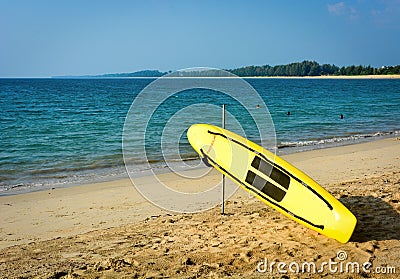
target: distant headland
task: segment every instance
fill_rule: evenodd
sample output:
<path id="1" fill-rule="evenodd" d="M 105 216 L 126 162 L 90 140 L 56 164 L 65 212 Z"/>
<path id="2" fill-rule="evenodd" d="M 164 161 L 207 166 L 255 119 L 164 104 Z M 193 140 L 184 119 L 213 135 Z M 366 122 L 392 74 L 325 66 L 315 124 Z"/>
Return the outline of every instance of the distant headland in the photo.
<path id="1" fill-rule="evenodd" d="M 161 72 L 157 70 L 141 70 L 143 71 L 139 71 L 127 73 L 114 73 L 95 75 L 90 75 L 72 76 L 74 75 L 68 76 L 54 76 L 51 78 L 116 78 L 137 77 L 146 77 L 150 78 L 155 77 L 160 77 L 165 75 L 169 73 L 167 72 Z"/>
<path id="2" fill-rule="evenodd" d="M 248 66 L 232 69 L 226 69 L 224 70 L 240 77 L 338 77 L 377 76 L 400 75 L 400 65 L 392 66 L 382 66 L 378 68 L 374 67 L 361 65 L 355 66 L 355 65 L 339 67 L 333 64 L 319 64 L 318 62 L 304 60 L 306 61 L 292 63 L 284 65 L 280 65 L 272 66 L 268 65 L 256 66 Z M 144 70 L 127 73 L 115 73 L 95 75 L 71 76 L 55 76 L 52 78 L 124 78 L 128 77 L 139 78 L 154 78 L 164 76 L 172 72 L 173 71 L 163 72 L 156 70 Z M 218 76 L 216 69 L 206 71 L 196 72 L 186 72 L 182 73 L 182 76 L 214 76 L 214 72 Z"/>

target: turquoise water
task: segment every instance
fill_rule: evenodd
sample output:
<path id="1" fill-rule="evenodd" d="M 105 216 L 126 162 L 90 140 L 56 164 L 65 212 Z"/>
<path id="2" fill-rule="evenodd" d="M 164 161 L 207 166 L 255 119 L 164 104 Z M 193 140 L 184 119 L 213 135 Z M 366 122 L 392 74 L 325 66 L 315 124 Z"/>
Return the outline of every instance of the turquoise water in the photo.
<path id="1" fill-rule="evenodd" d="M 123 163 L 121 142 L 125 118 L 131 104 L 139 92 L 154 79 L 0 79 L 0 194 L 8 194 L 23 189 L 31 191 L 47 188 L 127 176 Z M 400 80 L 282 79 L 246 79 L 258 92 L 268 107 L 275 125 L 278 154 L 342 144 L 348 144 L 390 136 L 398 136 L 400 129 Z M 189 105 L 204 103 L 220 106 L 225 102 L 228 112 L 238 119 L 249 137 L 257 141 L 257 135 L 254 131 L 254 124 L 246 111 L 256 109 L 256 102 L 252 108 L 242 108 L 232 99 L 207 89 L 191 89 L 177 94 L 158 107 L 157 111 L 148 120 L 143 114 L 143 121 L 149 120 L 146 147 L 147 158 L 154 168 L 163 168 L 168 160 L 189 160 L 197 158 L 183 134 L 179 138 L 179 144 L 163 139 L 164 154 L 160 153 L 162 132 L 168 121 L 176 113 Z M 202 115 L 203 122 L 219 125 L 221 121 L 221 114 L 194 111 L 192 117 Z M 139 147 L 132 163 L 137 168 L 138 174 L 146 170 Z M 235 130 L 234 124 L 227 122 L 227 128 Z M 191 123 L 190 116 L 181 125 Z M 340 120 L 340 113 L 345 117 Z"/>

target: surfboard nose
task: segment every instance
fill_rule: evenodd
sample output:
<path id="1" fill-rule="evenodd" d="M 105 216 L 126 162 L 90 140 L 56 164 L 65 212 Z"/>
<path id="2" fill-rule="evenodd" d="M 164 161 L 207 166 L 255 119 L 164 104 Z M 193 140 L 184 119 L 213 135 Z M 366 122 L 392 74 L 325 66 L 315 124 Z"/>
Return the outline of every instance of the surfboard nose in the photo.
<path id="1" fill-rule="evenodd" d="M 211 155 L 215 153 L 215 152 L 212 147 L 215 140 L 215 135 L 209 131 L 216 132 L 216 127 L 214 127 L 208 124 L 195 124 L 191 126 L 190 126 L 187 132 L 187 135 L 189 142 L 193 148 L 197 153 L 201 155 L 204 151 L 205 152 L 209 155 Z"/>
<path id="2" fill-rule="evenodd" d="M 191 126 L 190 126 L 187 132 L 187 134 L 188 140 L 191 145 L 195 151 L 199 154 L 201 154 L 200 150 L 204 144 L 201 139 L 203 138 L 201 137 L 202 133 L 204 133 L 203 129 L 201 129 L 201 124 L 195 124 Z"/>

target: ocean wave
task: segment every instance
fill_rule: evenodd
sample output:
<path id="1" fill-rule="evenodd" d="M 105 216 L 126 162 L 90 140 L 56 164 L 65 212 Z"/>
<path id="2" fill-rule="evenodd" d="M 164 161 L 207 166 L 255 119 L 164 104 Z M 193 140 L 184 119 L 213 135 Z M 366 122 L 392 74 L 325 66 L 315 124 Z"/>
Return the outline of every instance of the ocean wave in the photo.
<path id="1" fill-rule="evenodd" d="M 395 136 L 400 135 L 400 131 L 390 131 L 388 132 L 378 132 L 363 134 L 358 134 L 347 136 L 327 138 L 317 139 L 313 140 L 295 141 L 282 141 L 277 147 L 278 149 L 298 147 L 311 146 L 317 146 L 331 144 L 338 144 L 342 143 L 342 144 L 364 140 L 370 138 L 390 136 Z"/>

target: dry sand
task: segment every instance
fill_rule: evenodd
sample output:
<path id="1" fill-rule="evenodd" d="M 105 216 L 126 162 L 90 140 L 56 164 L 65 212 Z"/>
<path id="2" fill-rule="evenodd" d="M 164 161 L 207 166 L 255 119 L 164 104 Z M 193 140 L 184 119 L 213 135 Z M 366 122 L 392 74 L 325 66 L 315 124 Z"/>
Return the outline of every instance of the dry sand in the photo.
<path id="1" fill-rule="evenodd" d="M 149 203 L 134 190 L 129 179 L 11 196 L 0 197 L 0 278 L 176 278 L 220 277 L 281 278 L 334 278 L 338 277 L 347 278 L 397 278 L 392 267 L 400 273 L 400 139 L 391 138 L 379 141 L 293 154 L 283 157 L 316 180 L 348 207 L 358 219 L 358 225 L 349 243 L 344 244 L 317 234 L 280 214 L 256 199 L 249 198 L 241 189 L 226 203 L 226 215 L 220 215 L 220 208 L 193 214 L 170 214 Z M 372 271 L 385 269 L 393 274 L 366 273 L 361 269 L 358 274 L 342 272 L 331 273 L 326 265 L 323 272 L 292 273 L 286 265 L 287 274 L 279 273 L 276 266 L 264 273 L 257 271 L 257 265 L 265 259 L 270 262 L 299 263 L 312 263 L 320 270 L 323 263 L 331 261 L 341 263 L 344 271 L 347 263 L 355 264 L 372 263 Z M 179 180 L 171 174 L 165 174 L 162 178 L 179 184 Z M 336 256 L 339 251 L 347 252 L 347 259 L 341 262 Z M 212 182 L 221 178 L 218 174 L 211 174 L 208 179 Z"/>

